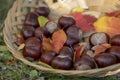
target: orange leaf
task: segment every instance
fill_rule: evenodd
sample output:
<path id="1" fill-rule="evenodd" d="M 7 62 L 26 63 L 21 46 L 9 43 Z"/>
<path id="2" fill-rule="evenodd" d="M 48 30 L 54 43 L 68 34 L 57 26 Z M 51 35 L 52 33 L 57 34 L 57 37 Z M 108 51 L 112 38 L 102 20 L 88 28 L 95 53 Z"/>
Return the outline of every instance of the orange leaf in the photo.
<path id="1" fill-rule="evenodd" d="M 76 50 L 74 54 L 74 59 L 73 60 L 75 61 L 79 59 L 83 52 L 85 48 L 85 46 L 84 45 L 80 45 Z"/>
<path id="2" fill-rule="evenodd" d="M 54 52 L 59 53 L 60 49 L 62 48 L 65 43 L 67 39 L 67 37 L 64 31 L 63 30 L 59 30 L 55 32 L 54 32 L 52 36 L 52 45 L 53 51 L 56 51 Z"/>
<path id="3" fill-rule="evenodd" d="M 118 17 L 120 14 L 120 10 L 118 10 L 114 11 L 106 14 L 109 16 L 111 16 Z"/>
<path id="4" fill-rule="evenodd" d="M 52 43 L 50 38 L 44 38 L 43 36 L 42 46 L 44 50 L 51 51 L 52 49 Z"/>
<path id="5" fill-rule="evenodd" d="M 110 49 L 111 45 L 106 43 L 104 44 L 102 44 L 98 46 L 94 53 L 94 56 L 98 55 L 103 52 L 105 52 L 109 47 Z"/>
<path id="6" fill-rule="evenodd" d="M 16 63 L 17 63 L 17 59 L 15 57 L 13 60 L 9 60 L 7 61 L 7 65 L 12 65 Z"/>
<path id="7" fill-rule="evenodd" d="M 110 35 L 110 37 L 112 37 L 118 34 L 120 34 L 120 18 L 114 17 L 102 16 L 104 17 L 99 18 L 98 21 L 97 20 L 94 24 L 96 32 L 104 32 Z"/>

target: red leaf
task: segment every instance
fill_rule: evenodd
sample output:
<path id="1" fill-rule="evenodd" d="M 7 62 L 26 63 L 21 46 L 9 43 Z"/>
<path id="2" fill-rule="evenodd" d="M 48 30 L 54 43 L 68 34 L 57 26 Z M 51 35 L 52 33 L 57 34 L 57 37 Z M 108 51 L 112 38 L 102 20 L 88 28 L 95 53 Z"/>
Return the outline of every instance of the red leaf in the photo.
<path id="1" fill-rule="evenodd" d="M 76 50 L 74 54 L 74 61 L 78 60 L 81 56 L 85 48 L 85 46 L 84 45 L 80 45 Z"/>
<path id="2" fill-rule="evenodd" d="M 113 17 L 111 16 L 115 17 L 120 16 L 120 10 L 118 10 L 108 13 L 107 14 L 107 15 Z"/>
<path id="3" fill-rule="evenodd" d="M 87 20 L 88 24 L 92 24 L 96 21 L 98 21 L 96 20 L 98 19 L 93 16 L 88 15 L 84 15 L 84 18 Z"/>
<path id="4" fill-rule="evenodd" d="M 54 32 L 52 36 L 52 45 L 53 51 L 56 51 L 54 52 L 59 53 L 60 49 L 62 48 L 65 43 L 67 39 L 67 37 L 64 31 L 63 30 L 59 30 L 55 32 Z"/>
<path id="5" fill-rule="evenodd" d="M 94 53 L 94 56 L 98 55 L 103 52 L 105 52 L 109 47 L 110 49 L 111 45 L 106 43 L 104 44 L 102 44 L 98 46 Z"/>
<path id="6" fill-rule="evenodd" d="M 76 22 L 76 25 L 81 29 L 82 29 L 83 32 L 87 32 L 93 30 L 94 30 L 94 28 L 93 24 L 97 19 L 95 17 L 88 15 L 83 15 L 79 12 L 74 12 L 76 13 L 70 14 L 75 18 Z"/>

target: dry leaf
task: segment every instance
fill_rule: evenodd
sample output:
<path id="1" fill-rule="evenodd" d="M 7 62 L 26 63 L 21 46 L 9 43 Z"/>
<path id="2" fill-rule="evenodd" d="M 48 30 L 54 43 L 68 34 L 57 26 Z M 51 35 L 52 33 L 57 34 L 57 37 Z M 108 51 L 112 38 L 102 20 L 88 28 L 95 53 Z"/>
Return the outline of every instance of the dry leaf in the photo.
<path id="1" fill-rule="evenodd" d="M 57 30 L 59 31 L 54 32 L 52 36 L 52 45 L 53 51 L 56 51 L 54 52 L 59 53 L 60 49 L 62 48 L 65 43 L 67 39 L 66 33 L 62 30 Z"/>
<path id="2" fill-rule="evenodd" d="M 83 52 L 85 48 L 85 46 L 84 45 L 80 45 L 76 50 L 74 54 L 74 58 L 73 61 L 75 61 L 79 59 Z"/>
<path id="3" fill-rule="evenodd" d="M 17 59 L 15 57 L 13 60 L 9 60 L 7 61 L 7 65 L 11 65 L 16 63 L 17 61 Z"/>
<path id="4" fill-rule="evenodd" d="M 104 32 L 110 35 L 110 37 L 113 37 L 115 35 L 120 34 L 120 27 L 119 29 L 120 25 L 120 19 L 116 17 L 102 16 L 104 17 L 99 18 L 94 24 L 96 33 L 97 32 Z"/>
<path id="5" fill-rule="evenodd" d="M 111 45 L 106 43 L 104 44 L 98 45 L 98 46 L 95 51 L 94 53 L 94 57 L 95 56 L 101 53 L 106 51 L 107 49 L 111 47 Z"/>
<path id="6" fill-rule="evenodd" d="M 113 16 L 116 17 L 120 16 L 120 10 L 118 10 L 114 11 L 106 14 L 109 16 Z"/>
<path id="7" fill-rule="evenodd" d="M 20 44 L 18 48 L 18 50 L 22 50 L 25 46 L 24 42 L 23 44 Z"/>
<path id="8" fill-rule="evenodd" d="M 52 42 L 50 38 L 44 38 L 43 36 L 42 46 L 44 50 L 51 51 L 52 49 Z"/>
<path id="9" fill-rule="evenodd" d="M 76 22 L 76 24 L 83 32 L 87 32 L 93 30 L 94 30 L 94 28 L 93 23 L 98 19 L 93 16 L 89 15 L 82 15 L 82 13 L 78 12 L 76 12 L 69 15 L 73 16 Z"/>

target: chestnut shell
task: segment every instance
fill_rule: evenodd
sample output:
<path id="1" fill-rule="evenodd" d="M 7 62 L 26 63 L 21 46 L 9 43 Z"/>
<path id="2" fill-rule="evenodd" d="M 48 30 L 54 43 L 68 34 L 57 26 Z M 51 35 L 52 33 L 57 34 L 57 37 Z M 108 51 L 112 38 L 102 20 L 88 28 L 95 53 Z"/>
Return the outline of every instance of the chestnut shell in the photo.
<path id="1" fill-rule="evenodd" d="M 34 37 L 30 37 L 32 38 L 28 38 L 25 42 L 25 46 L 23 50 L 23 55 L 24 57 L 28 57 L 34 59 L 35 60 L 39 59 L 39 58 L 41 54 L 41 42 L 38 38 Z"/>
<path id="2" fill-rule="evenodd" d="M 29 13 L 28 13 L 25 18 L 24 25 L 35 26 L 33 27 L 38 27 L 39 24 L 38 23 L 37 19 L 39 15 L 37 13 L 33 12 Z"/>
<path id="3" fill-rule="evenodd" d="M 24 26 L 22 29 L 22 34 L 25 39 L 29 38 L 34 36 L 35 28 L 32 26 Z"/>
<path id="4" fill-rule="evenodd" d="M 92 58 L 86 55 L 76 61 L 74 64 L 74 68 L 76 69 L 80 69 L 78 68 L 82 65 L 88 65 L 91 69 L 95 68 L 95 64 L 92 59 Z"/>
<path id="5" fill-rule="evenodd" d="M 70 26 L 74 25 L 75 23 L 75 21 L 73 17 L 67 16 L 63 16 L 59 18 L 58 23 L 62 28 L 66 29 Z"/>
<path id="6" fill-rule="evenodd" d="M 41 61 L 45 63 L 50 65 L 52 60 L 53 60 L 53 58 L 58 54 L 52 51 L 47 51 L 43 53 L 42 54 L 40 58 Z"/>
<path id="7" fill-rule="evenodd" d="M 58 69 L 69 70 L 72 68 L 72 63 L 73 65 L 72 61 L 73 60 L 68 57 L 63 57 L 65 58 L 61 57 L 58 56 L 54 58 L 51 64 L 52 66 L 53 67 Z"/>
<path id="8" fill-rule="evenodd" d="M 66 46 L 65 46 L 61 49 L 60 54 L 60 55 L 70 57 L 72 60 L 73 54 L 73 53 L 72 49 Z"/>
<path id="9" fill-rule="evenodd" d="M 108 54 L 105 53 L 95 56 L 95 60 L 98 65 L 99 68 L 103 68 L 117 63 L 117 58 L 115 56 Z"/>
<path id="10" fill-rule="evenodd" d="M 48 16 L 50 12 L 50 9 L 49 8 L 45 6 L 43 6 L 36 8 L 35 11 L 36 12 L 41 16 L 49 17 Z"/>
<path id="11" fill-rule="evenodd" d="M 111 38 L 111 42 L 110 42 L 112 46 L 120 46 L 120 35 L 117 35 Z"/>
<path id="12" fill-rule="evenodd" d="M 51 34 L 57 30 L 60 29 L 57 23 L 53 22 L 54 21 L 50 21 L 46 23 L 44 27 L 45 27 L 50 34 Z"/>
<path id="13" fill-rule="evenodd" d="M 72 45 L 73 45 L 79 42 L 80 38 L 79 33 L 79 28 L 75 25 L 71 26 L 66 30 L 66 32 L 68 39 L 67 37 L 66 45 L 69 45 L 67 46 Z"/>
<path id="14" fill-rule="evenodd" d="M 120 47 L 116 46 L 112 46 L 109 50 L 109 54 L 111 54 L 117 57 L 117 60 L 119 64 L 120 62 Z"/>
<path id="15" fill-rule="evenodd" d="M 108 34 L 101 32 L 96 32 L 94 33 L 90 36 L 89 41 L 91 45 L 95 46 L 100 44 L 109 43 L 110 38 Z"/>
<path id="16" fill-rule="evenodd" d="M 35 33 L 35 37 L 42 39 L 42 37 L 45 37 L 43 36 L 48 37 L 49 35 L 49 34 L 47 30 L 45 29 L 47 28 L 42 27 L 44 28 L 39 27 L 37 29 L 36 27 Z"/>

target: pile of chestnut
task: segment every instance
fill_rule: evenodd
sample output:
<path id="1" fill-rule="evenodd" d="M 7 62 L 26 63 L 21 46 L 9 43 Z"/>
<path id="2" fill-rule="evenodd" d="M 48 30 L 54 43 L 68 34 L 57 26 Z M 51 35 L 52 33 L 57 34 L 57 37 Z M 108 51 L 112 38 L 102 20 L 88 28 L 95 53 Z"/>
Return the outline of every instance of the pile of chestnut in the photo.
<path id="1" fill-rule="evenodd" d="M 66 70 L 74 69 L 81 70 L 85 70 L 97 68 L 101 68 L 109 66 L 115 64 L 120 63 L 120 35 L 117 35 L 112 38 L 110 38 L 108 34 L 100 32 L 95 32 L 89 36 L 89 41 L 87 42 L 85 42 L 83 35 L 83 33 L 81 29 L 77 27 L 76 23 L 73 17 L 69 16 L 64 16 L 60 17 L 57 23 L 51 20 L 50 20 L 46 23 L 44 27 L 41 27 L 38 22 L 37 18 L 40 16 L 43 16 L 49 19 L 50 9 L 47 7 L 38 7 L 40 8 L 36 8 L 34 12 L 31 12 L 26 15 L 23 27 L 21 32 L 24 39 L 24 42 L 25 46 L 23 49 L 23 56 L 35 60 L 39 60 L 53 67 L 54 68 Z M 43 37 L 50 38 L 55 31 L 59 30 L 62 29 L 63 29 L 67 36 L 67 40 L 63 47 L 61 49 L 59 53 L 59 54 L 53 51 L 47 51 L 43 49 L 42 44 Z M 93 51 L 92 48 L 98 45 L 104 44 L 105 43 L 111 44 L 111 47 L 102 53 L 99 54 L 99 55 L 92 57 L 86 53 L 94 53 L 94 49 Z M 77 60 L 73 60 L 74 58 L 75 52 L 77 47 L 78 47 L 83 43 L 88 43 L 88 44 L 85 48 L 81 54 L 81 55 Z"/>

